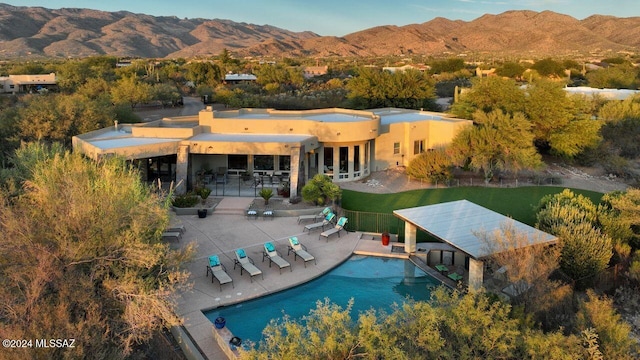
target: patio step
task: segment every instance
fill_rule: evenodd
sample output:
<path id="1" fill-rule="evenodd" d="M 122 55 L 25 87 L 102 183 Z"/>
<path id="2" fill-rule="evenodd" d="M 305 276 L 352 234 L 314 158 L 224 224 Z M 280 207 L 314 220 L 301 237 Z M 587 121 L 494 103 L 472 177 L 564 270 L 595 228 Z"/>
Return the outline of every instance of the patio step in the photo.
<path id="1" fill-rule="evenodd" d="M 213 214 L 234 215 L 240 215 L 244 216 L 246 210 L 249 206 L 253 200 L 253 198 L 227 197 L 229 198 L 223 198 L 217 206 Z"/>
<path id="2" fill-rule="evenodd" d="M 216 215 L 244 215 L 245 213 L 245 209 L 233 208 L 222 208 L 218 206 L 215 210 L 214 213 Z"/>

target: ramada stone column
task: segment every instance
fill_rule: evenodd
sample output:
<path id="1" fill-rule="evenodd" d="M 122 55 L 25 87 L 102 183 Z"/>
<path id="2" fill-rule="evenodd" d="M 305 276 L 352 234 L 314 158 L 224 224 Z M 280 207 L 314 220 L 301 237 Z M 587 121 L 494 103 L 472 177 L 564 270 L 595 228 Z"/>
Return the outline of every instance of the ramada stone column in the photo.
<path id="1" fill-rule="evenodd" d="M 289 182 L 290 190 L 290 198 L 296 197 L 298 189 L 299 181 L 300 169 L 301 155 L 300 157 L 301 152 L 301 148 L 297 146 L 292 146 L 290 152 L 290 184 Z"/>
<path id="2" fill-rule="evenodd" d="M 179 145 L 177 153 L 176 172 L 175 195 L 182 195 L 186 193 L 187 180 L 188 174 L 189 145 Z"/>
<path id="3" fill-rule="evenodd" d="M 469 283 L 468 287 L 470 291 L 478 291 L 483 285 L 483 262 L 469 257 Z"/>
<path id="4" fill-rule="evenodd" d="M 416 241 L 417 227 L 411 223 L 405 221 L 405 237 L 404 241 L 405 251 L 407 253 L 415 253 L 416 251 Z"/>

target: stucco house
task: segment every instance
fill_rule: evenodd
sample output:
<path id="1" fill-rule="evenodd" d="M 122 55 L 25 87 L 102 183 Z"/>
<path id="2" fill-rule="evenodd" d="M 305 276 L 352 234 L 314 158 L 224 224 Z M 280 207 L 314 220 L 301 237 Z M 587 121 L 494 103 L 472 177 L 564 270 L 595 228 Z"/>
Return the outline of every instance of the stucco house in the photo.
<path id="1" fill-rule="evenodd" d="M 0 77 L 0 92 L 5 93 L 10 93 L 14 94 L 19 93 L 26 93 L 38 91 L 45 89 L 49 90 L 57 88 L 57 82 L 55 73 L 49 73 L 51 74 L 15 75 L 10 75 L 6 77 Z"/>
<path id="2" fill-rule="evenodd" d="M 198 115 L 169 118 L 141 124 L 121 124 L 76 136 L 72 138 L 74 150 L 94 159 L 112 155 L 123 156 L 139 167 L 145 180 L 175 181 L 179 193 L 198 185 L 202 181 L 208 185 L 212 178 L 202 178 L 203 173 L 210 173 L 218 179 L 225 195 L 242 195 L 243 178 L 268 175 L 270 185 L 276 181 L 280 186 L 285 178 L 291 196 L 297 195 L 305 182 L 316 174 L 326 174 L 335 182 L 360 180 L 372 172 L 398 166 L 405 166 L 416 156 L 439 145 L 448 144 L 461 129 L 472 124 L 469 120 L 452 118 L 442 113 L 392 108 L 375 109 L 362 111 L 337 108 L 300 111 L 284 111 L 269 109 L 246 109 L 218 111 L 206 106 Z"/>

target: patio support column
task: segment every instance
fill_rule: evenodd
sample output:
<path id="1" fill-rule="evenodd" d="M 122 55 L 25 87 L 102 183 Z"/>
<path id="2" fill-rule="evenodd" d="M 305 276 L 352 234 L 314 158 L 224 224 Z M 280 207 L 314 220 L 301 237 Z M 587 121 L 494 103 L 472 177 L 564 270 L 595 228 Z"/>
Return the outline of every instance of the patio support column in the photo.
<path id="1" fill-rule="evenodd" d="M 295 147 L 291 147 L 290 154 L 290 198 L 296 197 L 297 195 L 299 179 L 300 169 L 300 165 L 301 157 L 300 159 L 301 148 L 297 146 Z"/>
<path id="2" fill-rule="evenodd" d="M 317 163 L 318 174 L 325 174 L 324 152 L 324 147 L 322 146 L 323 147 L 319 147 L 317 151 L 318 157 L 318 165 Z"/>
<path id="3" fill-rule="evenodd" d="M 186 193 L 186 189 L 188 172 L 189 145 L 178 145 L 177 157 L 176 166 L 175 193 L 178 195 L 182 195 Z"/>
<path id="4" fill-rule="evenodd" d="M 483 262 L 469 257 L 469 282 L 468 287 L 470 291 L 478 291 L 483 285 Z"/>
<path id="5" fill-rule="evenodd" d="M 405 246 L 405 252 L 408 253 L 415 253 L 416 251 L 416 240 L 417 228 L 414 224 L 405 221 Z"/>

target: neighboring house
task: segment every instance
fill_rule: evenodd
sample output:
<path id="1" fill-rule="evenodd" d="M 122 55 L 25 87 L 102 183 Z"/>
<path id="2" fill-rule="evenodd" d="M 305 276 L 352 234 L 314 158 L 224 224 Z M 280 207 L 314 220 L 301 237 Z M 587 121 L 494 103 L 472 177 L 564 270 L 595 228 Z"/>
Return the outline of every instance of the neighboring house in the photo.
<path id="1" fill-rule="evenodd" d="M 336 182 L 360 180 L 372 172 L 398 166 L 406 166 L 416 156 L 439 145 L 448 144 L 461 129 L 472 124 L 469 120 L 451 118 L 442 113 L 392 108 L 376 109 L 361 111 L 336 108 L 300 111 L 284 111 L 269 109 L 244 109 L 215 112 L 209 105 L 196 116 L 177 117 L 141 124 L 118 125 L 73 137 L 73 148 L 96 160 L 104 156 L 119 155 L 137 164 L 146 180 L 151 181 L 159 178 L 181 184 L 177 191 L 182 192 L 196 185 L 198 172 L 204 169 L 217 169 L 229 178 L 252 174 L 287 176 L 291 196 L 296 196 L 305 182 L 316 174 L 326 174 Z"/>
<path id="2" fill-rule="evenodd" d="M 602 89 L 587 87 L 565 87 L 564 90 L 569 94 L 578 94 L 588 96 L 598 96 L 606 100 L 624 100 L 629 97 L 639 94 L 640 90 L 620 89 L 608 89 L 606 88 Z"/>
<path id="3" fill-rule="evenodd" d="M 485 77 L 491 76 L 495 76 L 496 74 L 496 68 L 486 69 L 482 69 L 479 67 L 477 67 L 476 70 L 476 76 L 480 78 Z"/>
<path id="4" fill-rule="evenodd" d="M 14 94 L 19 93 L 30 93 L 40 91 L 43 89 L 51 90 L 57 88 L 56 76 L 54 72 L 49 74 L 25 75 L 10 75 L 7 77 L 0 77 L 0 92 L 5 93 L 10 93 Z"/>
<path id="5" fill-rule="evenodd" d="M 427 65 L 403 65 L 405 66 L 397 67 L 383 67 L 383 70 L 386 71 L 393 73 L 398 72 L 403 72 L 410 69 L 415 70 L 417 70 L 423 72 L 428 71 L 432 68 L 431 67 Z"/>
<path id="6" fill-rule="evenodd" d="M 235 84 L 251 82 L 255 82 L 257 79 L 256 75 L 250 74 L 236 74 L 230 73 L 225 75 L 225 83 L 230 84 Z"/>
<path id="7" fill-rule="evenodd" d="M 304 78 L 308 79 L 317 76 L 319 76 L 327 74 L 328 70 L 328 66 L 308 66 L 303 69 L 303 74 Z"/>

